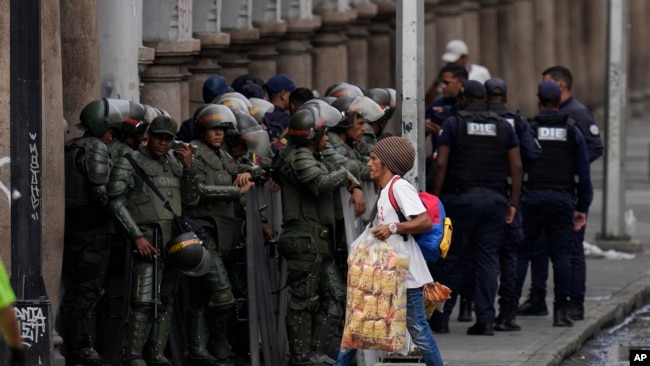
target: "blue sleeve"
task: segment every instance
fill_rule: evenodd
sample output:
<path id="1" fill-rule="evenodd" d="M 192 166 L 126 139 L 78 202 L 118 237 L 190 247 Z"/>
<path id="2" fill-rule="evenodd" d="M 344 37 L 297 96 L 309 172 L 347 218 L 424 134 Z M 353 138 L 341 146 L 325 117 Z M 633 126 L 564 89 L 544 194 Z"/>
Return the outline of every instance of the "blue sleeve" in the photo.
<path id="1" fill-rule="evenodd" d="M 506 139 L 506 144 L 505 146 L 506 150 L 509 150 L 520 147 L 520 143 L 519 139 L 516 134 L 515 130 L 507 121 L 503 120 L 503 123 L 507 126 L 506 131 L 507 134 Z"/>
<path id="2" fill-rule="evenodd" d="M 576 136 L 575 159 L 574 164 L 576 168 L 576 172 L 579 180 L 577 186 L 577 198 L 576 211 L 586 213 L 593 199 L 593 189 L 590 177 L 590 164 L 588 156 L 588 152 L 586 142 L 584 136 L 580 130 L 576 129 Z"/>
<path id="3" fill-rule="evenodd" d="M 451 116 L 444 121 L 441 129 L 437 137 L 437 146 L 443 145 L 451 148 L 454 144 L 452 142 L 456 133 L 457 127 L 458 129 L 458 124 L 455 117 Z"/>
<path id="4" fill-rule="evenodd" d="M 536 160 L 541 156 L 542 152 L 541 146 L 539 144 L 535 139 L 535 136 L 530 126 L 527 121 L 523 117 L 519 117 L 516 122 L 518 124 L 520 133 L 519 136 L 521 153 L 522 157 L 532 161 Z"/>
<path id="5" fill-rule="evenodd" d="M 193 122 L 191 118 L 183 121 L 177 135 L 178 140 L 188 143 L 192 141 L 193 139 L 193 131 L 192 126 Z"/>
<path id="6" fill-rule="evenodd" d="M 288 128 L 288 127 L 290 120 L 291 117 L 287 114 L 284 114 L 279 120 L 280 124 L 282 125 L 284 129 Z"/>
<path id="7" fill-rule="evenodd" d="M 576 121 L 576 125 L 580 128 L 586 143 L 590 163 L 594 161 L 603 155 L 604 147 L 600 135 L 599 129 L 590 111 L 586 108 L 575 112 L 574 119 Z"/>

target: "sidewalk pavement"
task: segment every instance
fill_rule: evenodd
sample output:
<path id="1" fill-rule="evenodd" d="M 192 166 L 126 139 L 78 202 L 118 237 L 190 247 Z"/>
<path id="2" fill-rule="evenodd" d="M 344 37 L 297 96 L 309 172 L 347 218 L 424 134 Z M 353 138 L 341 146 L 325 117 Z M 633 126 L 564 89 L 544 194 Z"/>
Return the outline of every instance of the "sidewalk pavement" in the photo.
<path id="1" fill-rule="evenodd" d="M 634 119 L 627 125 L 626 197 L 627 207 L 633 210 L 636 220 L 634 239 L 641 241 L 643 252 L 635 254 L 635 259 L 619 259 L 587 258 L 587 291 L 585 305 L 585 320 L 575 322 L 573 328 L 552 327 L 552 276 L 548 282 L 548 295 L 546 301 L 551 315 L 544 317 L 518 317 L 517 321 L 523 328 L 518 332 L 496 332 L 495 336 L 467 336 L 465 330 L 474 323 L 462 323 L 457 321 L 457 307 L 451 315 L 450 334 L 435 334 L 445 364 L 450 366 L 463 365 L 559 365 L 561 361 L 580 348 L 582 344 L 605 327 L 621 321 L 635 309 L 650 302 L 650 163 L 648 157 L 650 153 L 650 116 Z M 603 157 L 591 165 L 594 184 L 594 202 L 589 213 L 586 241 L 594 244 L 597 233 L 601 231 L 603 172 Z M 524 295 L 529 290 L 528 278 L 524 288 Z"/>

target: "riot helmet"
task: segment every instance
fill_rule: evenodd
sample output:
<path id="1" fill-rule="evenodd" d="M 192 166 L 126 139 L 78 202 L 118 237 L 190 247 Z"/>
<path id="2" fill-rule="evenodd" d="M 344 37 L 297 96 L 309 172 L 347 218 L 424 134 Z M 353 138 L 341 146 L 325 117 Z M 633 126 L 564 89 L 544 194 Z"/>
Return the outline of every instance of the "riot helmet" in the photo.
<path id="1" fill-rule="evenodd" d="M 114 106 L 119 110 L 123 117 L 123 120 L 121 126 L 121 131 L 131 135 L 136 135 L 140 127 L 145 121 L 146 109 L 142 104 L 131 101 L 120 99 L 112 99 L 108 98 L 106 102 Z"/>
<path id="2" fill-rule="evenodd" d="M 370 98 L 378 104 L 384 111 L 384 119 L 389 120 L 394 112 L 396 108 L 396 90 L 392 88 L 373 88 L 366 91 L 365 95 Z"/>
<path id="3" fill-rule="evenodd" d="M 353 96 L 351 97 L 363 96 L 364 94 L 361 88 L 355 85 L 345 82 L 341 82 L 332 85 L 327 89 L 325 95 L 331 97 L 337 98 L 343 96 Z"/>
<path id="4" fill-rule="evenodd" d="M 195 113 L 195 117 L 193 121 L 193 129 L 195 138 L 202 139 L 205 131 L 214 128 L 223 128 L 224 130 L 235 129 L 237 126 L 236 118 L 230 108 L 224 105 L 218 104 L 208 104 L 203 106 Z"/>
<path id="5" fill-rule="evenodd" d="M 266 113 L 271 113 L 274 109 L 274 105 L 268 101 L 260 98 L 250 98 L 249 100 L 252 106 L 249 110 L 250 115 L 254 117 L 259 124 L 263 123 L 263 119 Z"/>
<path id="6" fill-rule="evenodd" d="M 293 144 L 298 145 L 309 145 L 319 143 L 328 128 L 335 126 L 341 118 L 332 118 L 333 115 L 340 115 L 336 110 L 326 104 L 310 103 L 308 102 L 301 106 L 291 118 L 289 122 L 289 135 Z"/>
<path id="7" fill-rule="evenodd" d="M 166 246 L 166 255 L 170 262 L 180 270 L 180 272 L 188 276 L 197 277 L 204 275 L 210 270 L 212 259 L 210 252 L 203 246 L 201 240 L 197 237 L 195 233 L 190 231 L 179 235 L 169 241 Z"/>
<path id="8" fill-rule="evenodd" d="M 236 92 L 230 92 L 221 95 L 217 97 L 213 101 L 213 103 L 226 105 L 232 108 L 235 107 L 240 108 L 240 105 L 244 105 L 247 112 L 252 106 L 251 102 L 243 94 Z M 238 100 L 242 103 L 237 103 L 232 100 Z M 233 104 L 231 105 L 228 104 Z"/>
<path id="9" fill-rule="evenodd" d="M 336 127 L 345 128 L 352 126 L 359 115 L 363 116 L 368 121 L 372 122 L 377 120 L 384 115 L 382 108 L 375 102 L 371 99 L 365 96 L 359 96 L 355 97 L 347 96 L 342 96 L 332 102 L 332 107 L 338 109 L 342 114 L 342 118 Z"/>
<path id="10" fill-rule="evenodd" d="M 240 144 L 245 144 L 249 152 L 263 156 L 268 156 L 270 151 L 270 144 L 269 135 L 255 119 L 251 115 L 239 111 L 235 111 L 235 116 L 237 120 L 237 129 L 229 130 L 226 136 L 226 141 L 230 147 Z"/>
<path id="11" fill-rule="evenodd" d="M 89 131 L 95 137 L 100 138 L 108 129 L 113 128 L 119 129 L 123 120 L 122 114 L 115 104 L 109 103 L 107 97 L 88 103 L 83 109 L 80 114 L 80 123 L 76 125 L 84 130 Z"/>

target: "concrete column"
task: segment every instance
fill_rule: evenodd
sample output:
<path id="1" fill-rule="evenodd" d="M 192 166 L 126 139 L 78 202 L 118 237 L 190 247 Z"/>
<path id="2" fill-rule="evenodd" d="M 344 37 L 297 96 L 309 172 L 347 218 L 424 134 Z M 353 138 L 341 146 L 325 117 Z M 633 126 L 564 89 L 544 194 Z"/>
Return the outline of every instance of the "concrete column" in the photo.
<path id="1" fill-rule="evenodd" d="M 585 57 L 586 53 L 585 44 L 586 36 L 584 30 L 584 15 L 583 6 L 584 0 L 574 0 L 566 2 L 569 8 L 569 28 L 568 39 L 569 47 L 570 65 L 567 65 L 573 74 L 573 85 L 572 90 L 579 100 L 588 106 L 593 106 L 593 101 L 592 94 L 589 89 L 589 85 L 587 80 L 588 76 L 586 65 L 587 61 Z M 594 2 L 590 0 L 586 0 L 590 5 Z"/>
<path id="2" fill-rule="evenodd" d="M 463 3 L 453 0 L 441 0 L 438 5 L 433 9 L 436 17 L 435 28 L 436 26 L 436 54 L 441 66 L 444 64 L 441 58 L 444 52 L 446 44 L 451 40 L 455 39 L 459 39 L 463 40 L 465 38 L 463 26 Z M 472 55 L 475 52 L 470 48 L 469 50 Z"/>
<path id="3" fill-rule="evenodd" d="M 510 54 L 513 62 L 510 66 L 514 68 L 514 73 L 516 80 L 511 83 L 515 88 L 509 87 L 508 99 L 513 102 L 518 101 L 510 106 L 519 109 L 523 115 L 534 115 L 537 111 L 537 104 L 534 96 L 536 93 L 536 87 L 539 82 L 538 74 L 535 69 L 533 47 L 535 43 L 532 25 L 533 13 L 533 5 L 532 0 L 516 0 L 513 6 L 514 16 L 513 20 L 516 28 L 514 48 Z"/>
<path id="4" fill-rule="evenodd" d="M 11 187 L 10 164 L 10 124 L 8 121 L 0 124 L 0 184 L 7 189 L 0 197 L 0 231 L 8 234 L 11 230 L 11 197 L 7 187 Z M 0 115 L 5 116 L 10 116 L 10 11 L 2 11 L 0 14 L 0 49 L 4 50 L 0 55 Z M 0 241 L 0 257 L 7 268 L 10 272 L 11 250 L 11 242 L 8 240 Z M 9 4 L 10 0 L 0 0 L 0 8 L 5 9 L 9 9 Z"/>
<path id="5" fill-rule="evenodd" d="M 585 35 L 584 33 L 587 77 L 588 86 L 587 93 L 589 96 L 589 103 L 595 106 L 604 106 L 605 102 L 606 88 L 606 58 L 602 55 L 606 55 L 608 19 L 607 18 L 607 0 L 583 1 L 584 23 Z M 597 120 L 603 129 L 603 121 Z M 643 46 L 645 49 L 645 42 Z"/>
<path id="6" fill-rule="evenodd" d="M 259 41 L 260 34 L 258 29 L 252 27 L 252 0 L 237 0 L 239 1 L 224 2 L 222 7 L 221 20 L 223 30 L 230 34 L 230 45 L 225 49 L 220 61 L 222 68 L 221 73 L 230 83 L 239 76 L 247 74 L 250 63 L 248 56 L 249 52 L 255 43 Z"/>
<path id="7" fill-rule="evenodd" d="M 322 27 L 316 33 L 312 40 L 314 48 L 312 52 L 313 56 L 313 67 L 312 74 L 313 88 L 322 93 L 330 86 L 335 83 L 349 80 L 348 69 L 348 39 L 345 31 L 349 25 L 356 17 L 356 12 L 350 9 L 344 10 L 322 10 L 319 14 L 322 20 Z"/>
<path id="8" fill-rule="evenodd" d="M 482 51 L 480 35 L 480 28 L 479 13 L 480 5 L 477 0 L 465 0 L 463 3 L 462 21 L 463 25 L 463 38 L 462 38 L 467 45 L 470 53 L 470 62 L 473 63 L 482 64 Z"/>
<path id="9" fill-rule="evenodd" d="M 348 77 L 347 81 L 358 85 L 364 88 L 368 87 L 369 79 L 373 77 L 369 73 L 368 65 L 373 58 L 373 55 L 369 53 L 368 39 L 370 35 L 368 27 L 372 19 L 377 13 L 377 5 L 366 2 L 362 2 L 357 4 L 354 8 L 357 14 L 356 20 L 351 23 L 347 33 L 348 41 L 347 45 L 348 67 Z"/>
<path id="10" fill-rule="evenodd" d="M 155 61 L 141 75 L 141 79 L 144 84 L 141 91 L 141 102 L 164 109 L 179 123 L 191 115 L 189 99 L 189 75 L 188 68 L 194 57 L 199 53 L 200 47 L 199 40 L 192 38 L 192 0 L 162 0 L 155 3 L 145 1 L 143 11 L 143 45 L 155 49 Z"/>
<path id="11" fill-rule="evenodd" d="M 139 48 L 141 44 L 142 14 L 137 2 L 129 2 L 106 0 L 97 1 L 99 17 L 98 25 L 101 42 L 99 42 L 100 56 L 101 93 L 103 97 L 116 98 L 139 101 L 139 72 L 138 68 Z"/>
<path id="12" fill-rule="evenodd" d="M 546 0 L 533 0 L 533 17 L 532 21 L 535 27 L 534 34 L 535 45 L 532 48 L 534 55 L 535 80 L 539 83 L 542 79 L 541 73 L 547 68 L 556 64 L 557 62 L 556 52 L 557 48 L 556 39 L 556 26 L 554 21 L 555 11 L 555 2 Z"/>
<path id="13" fill-rule="evenodd" d="M 395 58 L 394 35 L 395 31 L 394 24 L 396 9 L 395 3 L 388 1 L 377 2 L 378 11 L 377 15 L 372 21 L 368 28 L 371 35 L 368 41 L 368 51 L 371 56 L 371 61 L 368 66 L 370 77 L 368 81 L 368 88 L 381 87 L 396 87 L 395 67 Z"/>
<path id="14" fill-rule="evenodd" d="M 479 14 L 479 31 L 481 52 L 480 56 L 481 64 L 487 67 L 493 77 L 501 77 L 502 73 L 500 66 L 499 39 L 499 25 L 497 15 L 497 10 L 498 0 L 482 0 L 480 5 Z M 472 50 L 472 55 L 475 53 Z"/>
<path id="15" fill-rule="evenodd" d="M 287 23 L 280 18 L 281 14 L 281 10 L 279 5 L 276 1 L 258 0 L 254 2 L 253 13 L 253 26 L 259 30 L 260 34 L 259 40 L 254 45 L 249 54 L 250 61 L 249 70 L 250 73 L 266 80 L 277 73 L 277 67 L 276 60 L 278 55 L 277 44 L 282 37 L 286 34 L 287 28 Z"/>
<path id="16" fill-rule="evenodd" d="M 101 97 L 100 87 L 101 83 L 100 74 L 100 58 L 98 30 L 97 11 L 98 3 L 94 0 L 61 0 L 60 5 L 62 79 L 66 81 L 62 84 L 63 100 L 63 115 L 71 126 L 79 122 L 79 115 L 84 106 L 91 101 Z M 77 137 L 82 134 L 81 130 L 73 127 L 67 138 Z M 84 19 L 83 23 L 78 19 Z"/>
<path id="17" fill-rule="evenodd" d="M 63 127 L 63 107 L 64 103 L 62 73 L 61 47 L 60 6 L 59 1 L 45 1 L 41 3 L 42 31 L 42 56 L 44 61 L 42 65 L 43 90 L 42 122 L 41 131 L 43 135 L 42 144 L 42 180 L 48 183 L 42 185 L 43 192 L 42 223 L 42 273 L 48 296 L 51 301 L 52 320 L 56 318 L 59 308 L 59 301 L 60 279 L 63 249 L 64 221 L 62 210 L 65 205 L 65 191 L 64 172 L 61 166 L 64 154 L 62 148 L 65 138 Z"/>

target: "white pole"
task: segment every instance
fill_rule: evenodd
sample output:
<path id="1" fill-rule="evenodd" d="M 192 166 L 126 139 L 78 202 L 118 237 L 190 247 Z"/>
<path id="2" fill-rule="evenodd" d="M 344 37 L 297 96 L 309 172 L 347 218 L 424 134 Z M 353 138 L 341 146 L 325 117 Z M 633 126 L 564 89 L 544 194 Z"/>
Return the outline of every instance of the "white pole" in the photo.
<path id="1" fill-rule="evenodd" d="M 624 215 L 625 201 L 624 171 L 626 138 L 625 123 L 627 116 L 627 107 L 628 31 L 628 0 L 609 0 L 608 68 L 607 77 L 608 84 L 605 137 L 605 185 L 603 191 L 603 212 L 602 231 L 604 239 L 621 239 L 625 237 Z"/>
<path id="2" fill-rule="evenodd" d="M 396 82 L 397 88 L 398 116 L 402 123 L 402 136 L 409 140 L 416 149 L 416 159 L 414 167 L 405 177 L 420 190 L 425 190 L 425 144 L 424 121 L 424 12 L 424 0 L 410 0 L 408 1 L 397 1 L 396 40 L 397 47 L 396 72 L 397 78 Z"/>

